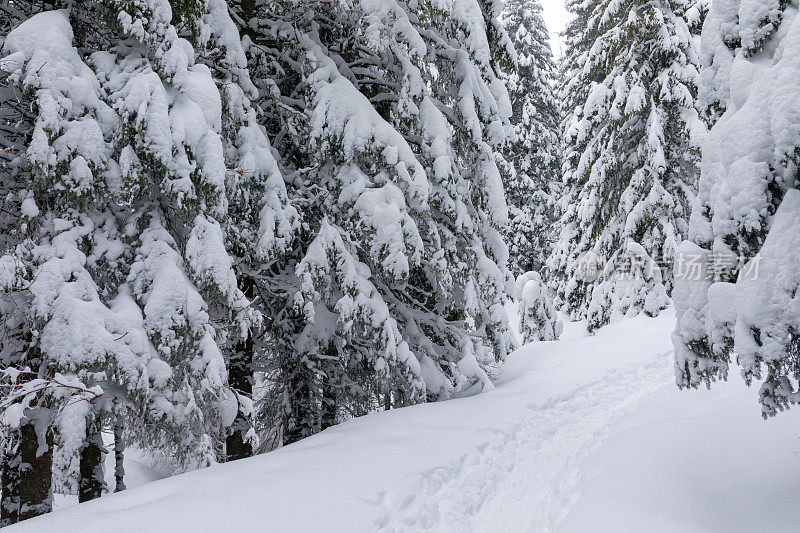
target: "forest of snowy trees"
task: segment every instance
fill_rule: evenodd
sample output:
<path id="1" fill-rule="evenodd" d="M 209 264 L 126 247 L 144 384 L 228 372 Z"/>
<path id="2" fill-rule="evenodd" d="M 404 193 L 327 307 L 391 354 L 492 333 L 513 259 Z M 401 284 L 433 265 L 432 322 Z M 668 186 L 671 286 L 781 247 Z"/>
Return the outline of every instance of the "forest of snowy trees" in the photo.
<path id="1" fill-rule="evenodd" d="M 584 320 L 590 332 L 622 317 L 676 308 L 676 377 L 679 387 L 710 386 L 738 362 L 746 381 L 758 381 L 764 417 L 800 402 L 800 232 L 800 29 L 796 1 L 781 0 L 569 0 L 564 57 L 554 58 L 540 0 L 1 0 L 0 5 L 0 397 L 2 417 L 2 526 L 51 511 L 54 492 L 77 494 L 81 503 L 125 488 L 124 456 L 130 443 L 180 472 L 265 453 L 366 413 L 488 392 L 518 341 L 558 340 L 565 320 Z M 104 455 L 115 454 L 116 486 L 106 486 Z"/>

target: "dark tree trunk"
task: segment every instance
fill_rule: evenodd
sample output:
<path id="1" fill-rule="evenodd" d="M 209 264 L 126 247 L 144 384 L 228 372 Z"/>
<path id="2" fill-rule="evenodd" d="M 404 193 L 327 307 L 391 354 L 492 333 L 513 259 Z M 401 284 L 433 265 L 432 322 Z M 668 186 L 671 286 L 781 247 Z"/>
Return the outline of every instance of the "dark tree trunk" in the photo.
<path id="1" fill-rule="evenodd" d="M 320 429 L 323 430 L 336 424 L 337 404 L 337 397 L 336 390 L 331 380 L 328 376 L 324 376 L 322 382 L 322 400 L 320 418 Z"/>
<path id="2" fill-rule="evenodd" d="M 79 489 L 79 502 L 85 502 L 100 497 L 106 488 L 104 476 L 104 470 L 103 457 L 106 450 L 103 445 L 100 429 L 99 421 L 95 420 L 90 423 L 87 429 L 88 434 L 85 442 L 80 454 L 80 464 L 79 468 L 80 472 Z"/>
<path id="3" fill-rule="evenodd" d="M 2 502 L 0 502 L 0 527 L 4 527 L 11 524 L 18 522 L 19 518 L 20 497 L 19 493 L 20 487 L 20 465 L 21 461 L 20 452 L 20 447 L 21 433 L 20 429 L 14 429 L 9 431 L 7 440 L 3 451 L 2 462 Z"/>
<path id="4" fill-rule="evenodd" d="M 123 433 L 123 422 L 122 415 L 117 411 L 114 427 L 114 443 L 115 465 L 115 488 L 114 492 L 119 492 L 125 490 L 126 486 L 124 482 L 124 476 L 125 472 L 124 465 L 124 457 L 125 443 Z"/>
<path id="5" fill-rule="evenodd" d="M 50 427 L 41 428 L 45 441 L 40 442 L 34 420 L 25 420 L 20 429 L 20 439 L 19 454 L 20 458 L 19 477 L 19 520 L 21 521 L 47 513 L 52 510 L 52 477 L 53 437 Z"/>
<path id="6" fill-rule="evenodd" d="M 242 12 L 246 22 L 248 22 L 251 18 L 255 16 L 255 0 L 241 0 Z"/>
<path id="7" fill-rule="evenodd" d="M 405 404 L 404 394 L 402 390 L 396 390 L 394 394 L 394 398 L 393 405 L 394 408 L 399 408 L 404 406 Z"/>
<path id="8" fill-rule="evenodd" d="M 321 392 L 322 396 L 320 408 L 320 431 L 337 424 L 337 414 L 339 403 L 339 394 L 336 386 L 337 382 L 341 382 L 340 376 L 344 373 L 343 369 L 339 367 L 338 351 L 334 342 L 329 342 L 324 351 L 325 372 L 322 376 L 321 385 Z"/>
<path id="9" fill-rule="evenodd" d="M 291 365 L 285 369 L 287 376 L 287 388 L 286 393 L 287 401 L 284 425 L 283 440 L 285 446 L 315 433 L 318 416 L 317 408 L 312 400 L 311 387 L 313 380 L 313 375 L 304 364 L 295 365 L 293 360 Z"/>
<path id="10" fill-rule="evenodd" d="M 392 409 L 392 401 L 391 394 L 392 393 L 388 392 L 384 394 L 384 410 L 388 410 Z"/>
<path id="11" fill-rule="evenodd" d="M 248 332 L 247 338 L 238 340 L 228 361 L 229 384 L 232 389 L 245 398 L 252 399 L 254 376 L 254 343 L 253 332 Z M 247 436 L 253 429 L 253 415 L 239 403 L 239 408 L 226 441 L 226 460 L 231 461 L 252 456 L 255 452 Z M 255 282 L 250 276 L 242 276 L 242 291 L 252 302 L 255 297 Z"/>
<path id="12" fill-rule="evenodd" d="M 229 384 L 237 393 L 248 398 L 252 398 L 253 384 L 253 369 L 254 343 L 251 335 L 246 339 L 236 344 L 234 348 L 234 352 L 229 362 Z M 252 418 L 252 413 L 245 413 L 241 405 L 231 428 L 231 432 L 226 441 L 226 456 L 227 462 L 252 456 L 254 452 L 251 444 L 246 437 L 253 427 Z"/>

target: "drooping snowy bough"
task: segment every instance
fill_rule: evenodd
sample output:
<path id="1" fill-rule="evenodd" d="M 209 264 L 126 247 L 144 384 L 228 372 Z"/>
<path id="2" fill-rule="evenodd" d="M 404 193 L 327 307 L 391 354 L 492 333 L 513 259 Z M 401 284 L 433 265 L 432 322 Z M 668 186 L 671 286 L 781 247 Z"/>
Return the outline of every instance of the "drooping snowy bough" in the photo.
<path id="1" fill-rule="evenodd" d="M 702 31 L 702 70 L 701 101 L 708 116 L 715 122 L 703 147 L 699 192 L 691 214 L 689 240 L 681 244 L 675 275 L 676 281 L 674 296 L 678 322 L 673 336 L 676 352 L 676 379 L 679 387 L 694 387 L 727 378 L 731 360 L 737 362 L 747 383 L 763 380 L 758 394 L 764 418 L 799 402 L 798 381 L 800 377 L 800 269 L 800 194 L 797 183 L 800 142 L 800 21 L 796 4 L 769 0 L 742 1 L 713 2 Z"/>

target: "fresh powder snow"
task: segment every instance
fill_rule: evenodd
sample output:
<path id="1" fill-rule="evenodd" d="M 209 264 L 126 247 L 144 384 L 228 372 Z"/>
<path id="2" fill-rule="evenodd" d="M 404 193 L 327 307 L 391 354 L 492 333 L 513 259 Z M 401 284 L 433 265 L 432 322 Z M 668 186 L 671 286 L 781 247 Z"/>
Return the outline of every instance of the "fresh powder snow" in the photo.
<path id="1" fill-rule="evenodd" d="M 791 531 L 800 517 L 789 489 L 800 475 L 797 429 L 800 415 L 796 410 L 765 424 L 748 388 L 735 380 L 711 391 L 679 392 L 674 386 L 671 335 L 675 315 L 670 310 L 655 318 L 633 317 L 601 329 L 594 336 L 583 336 L 580 324 L 568 323 L 562 341 L 530 343 L 512 354 L 494 391 L 477 396 L 371 414 L 334 427 L 272 453 L 148 483 L 84 504 L 70 507 L 15 526 L 17 531 L 152 531 L 175 530 L 209 531 L 258 529 L 267 516 L 270 529 L 278 531 L 318 530 L 335 531 L 683 531 L 688 530 Z"/>

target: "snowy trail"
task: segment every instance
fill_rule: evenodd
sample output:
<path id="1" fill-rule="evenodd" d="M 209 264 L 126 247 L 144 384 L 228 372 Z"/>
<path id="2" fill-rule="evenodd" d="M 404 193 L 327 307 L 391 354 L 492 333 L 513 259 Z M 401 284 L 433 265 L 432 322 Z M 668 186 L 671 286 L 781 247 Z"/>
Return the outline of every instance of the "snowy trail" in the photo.
<path id="1" fill-rule="evenodd" d="M 578 487 L 581 463 L 597 449 L 608 436 L 612 422 L 634 408 L 642 398 L 674 380 L 671 352 L 666 352 L 650 363 L 637 368 L 613 370 L 598 381 L 541 405 L 530 405 L 531 415 L 509 433 L 500 431 L 494 440 L 483 445 L 454 466 L 437 468 L 421 474 L 412 497 L 387 492 L 382 495 L 387 514 L 374 526 L 377 531 L 549 531 L 555 528 L 578 499 Z"/>

